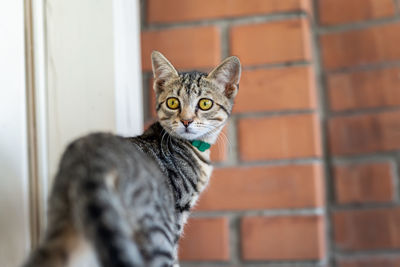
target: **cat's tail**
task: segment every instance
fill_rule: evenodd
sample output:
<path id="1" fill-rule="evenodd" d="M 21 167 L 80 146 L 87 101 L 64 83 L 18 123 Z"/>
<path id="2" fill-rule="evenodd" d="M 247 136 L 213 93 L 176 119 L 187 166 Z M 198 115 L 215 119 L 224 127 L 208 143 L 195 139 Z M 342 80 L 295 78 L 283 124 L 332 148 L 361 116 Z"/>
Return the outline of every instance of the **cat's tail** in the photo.
<path id="1" fill-rule="evenodd" d="M 70 189 L 70 197 L 72 201 L 65 200 L 60 201 L 60 197 L 51 199 L 50 206 L 52 210 L 48 229 L 45 237 L 37 249 L 33 251 L 23 267 L 64 267 L 69 266 L 80 267 L 84 266 L 121 267 L 139 267 L 146 266 L 137 244 L 132 241 L 132 228 L 124 213 L 123 206 L 116 194 L 111 192 L 110 184 L 106 184 L 113 178 L 112 174 L 102 178 L 103 174 L 92 174 L 89 178 L 82 169 L 76 175 L 84 179 L 76 179 Z M 69 209 L 65 203 L 73 202 Z M 71 214 L 64 216 L 66 211 Z"/>
<path id="2" fill-rule="evenodd" d="M 61 226 L 48 235 L 44 241 L 34 250 L 30 253 L 29 257 L 26 261 L 22 266 L 25 267 L 62 267 L 67 266 L 68 261 L 68 257 L 69 251 L 73 249 L 71 246 L 76 236 L 74 231 L 69 227 L 67 227 L 62 230 L 61 229 L 65 226 Z"/>

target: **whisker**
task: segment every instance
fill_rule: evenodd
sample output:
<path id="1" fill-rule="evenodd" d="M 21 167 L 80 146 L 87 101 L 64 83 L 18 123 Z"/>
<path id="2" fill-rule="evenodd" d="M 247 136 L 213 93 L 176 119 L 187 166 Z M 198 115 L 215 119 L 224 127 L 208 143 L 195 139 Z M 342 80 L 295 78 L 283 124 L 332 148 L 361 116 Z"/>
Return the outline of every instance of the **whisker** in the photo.
<path id="1" fill-rule="evenodd" d="M 219 135 L 217 137 L 216 143 L 218 144 L 222 143 L 221 145 L 221 149 L 222 149 L 222 145 L 224 145 L 223 143 L 227 143 L 228 145 L 228 153 L 233 147 L 233 145 L 226 134 L 222 131 L 220 131 Z M 209 125 L 202 125 L 206 128 L 211 129 L 210 133 L 213 134 L 218 134 L 212 130 L 218 130 L 218 127 L 213 126 Z"/>
<path id="2" fill-rule="evenodd" d="M 228 154 L 233 148 L 233 146 L 227 135 L 222 131 L 221 132 L 221 133 L 218 138 L 224 139 L 224 141 L 228 146 Z"/>
<path id="3" fill-rule="evenodd" d="M 210 132 L 206 133 L 209 135 L 217 135 L 216 144 L 218 147 L 218 152 L 221 154 L 227 154 L 225 153 L 224 152 L 224 147 L 226 143 L 228 146 L 228 153 L 232 150 L 233 146 L 228 137 L 223 131 L 220 131 L 218 135 L 217 130 L 219 130 L 219 127 L 225 126 L 223 125 L 217 127 L 217 126 L 206 125 L 204 124 L 201 126 L 208 129 L 210 129 Z"/>

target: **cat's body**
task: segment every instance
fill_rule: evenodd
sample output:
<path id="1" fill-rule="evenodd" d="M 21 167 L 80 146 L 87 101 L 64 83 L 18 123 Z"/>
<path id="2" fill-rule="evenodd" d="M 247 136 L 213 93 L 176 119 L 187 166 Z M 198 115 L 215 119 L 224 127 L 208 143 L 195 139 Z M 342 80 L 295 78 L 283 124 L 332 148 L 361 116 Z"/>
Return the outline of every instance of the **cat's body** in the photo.
<path id="1" fill-rule="evenodd" d="M 177 244 L 190 210 L 207 184 L 212 171 L 208 150 L 192 144 L 192 140 L 210 143 L 214 143 L 230 112 L 240 75 L 240 65 L 237 58 L 231 58 L 223 63 L 209 75 L 197 72 L 178 74 L 164 57 L 157 52 L 152 54 L 159 121 L 154 124 L 141 136 L 130 138 L 124 138 L 109 134 L 93 134 L 79 139 L 71 144 L 63 155 L 55 181 L 49 203 L 48 227 L 45 238 L 37 250 L 33 252 L 25 266 L 30 267 L 56 267 L 67 266 L 74 267 L 171 266 L 177 263 Z"/>
<path id="2" fill-rule="evenodd" d="M 130 258 L 138 266 L 145 266 L 146 260 L 158 259 L 155 263 L 147 262 L 148 265 L 159 266 L 174 260 L 177 243 L 189 210 L 206 184 L 212 169 L 208 159 L 209 151 L 200 152 L 188 142 L 178 140 L 164 131 L 157 122 L 149 128 L 142 136 L 126 139 L 108 134 L 93 134 L 78 140 L 70 145 L 63 156 L 50 201 L 49 222 L 50 227 L 47 236 L 48 251 L 57 252 L 57 242 L 60 242 L 59 253 L 53 254 L 55 260 L 65 260 L 57 254 L 71 253 L 67 262 L 71 262 L 71 266 L 80 266 L 75 263 L 84 261 L 87 267 L 87 259 L 93 258 L 92 248 L 79 233 L 84 232 L 89 235 L 87 239 L 94 240 L 95 248 L 104 258 L 102 262 L 110 266 L 132 266 L 121 264 Z M 74 212 L 70 208 L 69 199 L 73 199 L 78 210 Z M 67 235 L 60 240 L 59 235 L 62 231 Z M 118 229 L 125 229 L 126 233 L 118 233 Z M 46 254 L 46 246 L 41 251 Z M 69 248 L 64 246 L 70 242 Z M 58 266 L 53 263 L 48 266 Z M 80 216 L 73 216 L 76 212 Z"/>

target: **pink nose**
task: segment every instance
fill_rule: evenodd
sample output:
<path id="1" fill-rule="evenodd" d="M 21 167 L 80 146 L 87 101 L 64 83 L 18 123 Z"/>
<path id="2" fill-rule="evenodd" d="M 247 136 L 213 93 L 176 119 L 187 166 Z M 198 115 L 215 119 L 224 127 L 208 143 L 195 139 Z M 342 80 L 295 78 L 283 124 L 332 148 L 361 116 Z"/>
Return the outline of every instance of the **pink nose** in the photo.
<path id="1" fill-rule="evenodd" d="M 181 119 L 182 124 L 187 128 L 193 121 L 193 119 L 185 120 L 186 119 Z"/>

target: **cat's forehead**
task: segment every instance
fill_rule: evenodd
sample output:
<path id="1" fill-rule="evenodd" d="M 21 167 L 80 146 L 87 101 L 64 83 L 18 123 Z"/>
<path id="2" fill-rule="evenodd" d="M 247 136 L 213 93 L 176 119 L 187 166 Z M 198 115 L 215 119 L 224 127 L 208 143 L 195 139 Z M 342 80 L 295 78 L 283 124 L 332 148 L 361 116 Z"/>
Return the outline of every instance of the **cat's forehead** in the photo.
<path id="1" fill-rule="evenodd" d="M 169 81 L 164 84 L 164 92 L 162 95 L 162 99 L 172 95 L 180 97 L 184 101 L 196 101 L 200 97 L 207 97 L 214 98 L 218 97 L 217 91 L 214 84 L 207 78 L 208 74 L 203 72 L 195 71 L 189 72 L 180 72 L 178 77 Z"/>
<path id="2" fill-rule="evenodd" d="M 204 87 L 204 83 L 202 78 L 207 76 L 207 74 L 202 72 L 194 71 L 190 72 L 187 72 L 179 73 L 179 78 L 180 88 L 184 90 L 188 95 L 199 94 L 202 87 Z"/>
<path id="3" fill-rule="evenodd" d="M 203 78 L 207 77 L 207 73 L 200 72 L 196 71 L 190 72 L 180 72 L 178 78 L 172 80 L 164 85 L 166 95 L 163 96 L 174 95 L 182 98 L 182 100 L 190 100 L 195 98 L 203 94 L 206 94 L 209 86 L 206 84 L 210 83 Z"/>
<path id="4" fill-rule="evenodd" d="M 207 73 L 205 73 L 197 71 L 193 71 L 189 72 L 185 72 L 179 73 L 179 77 L 182 84 L 185 85 L 195 85 L 200 86 L 200 82 L 202 78 L 207 76 Z"/>

